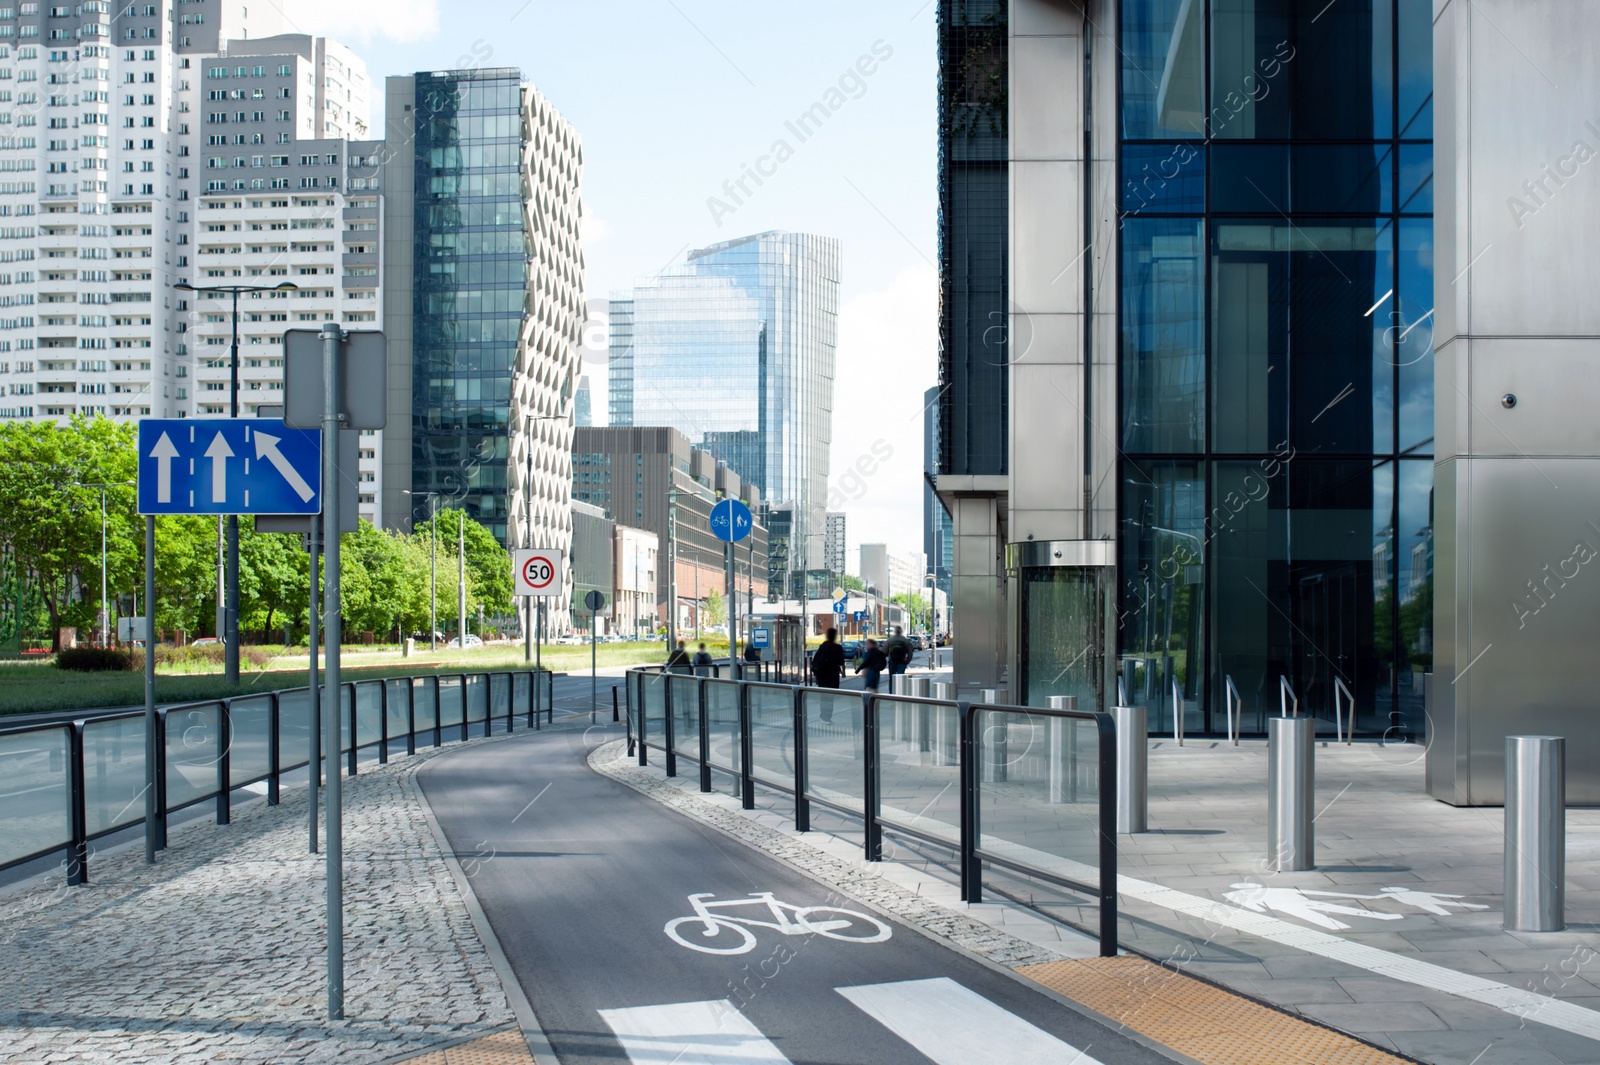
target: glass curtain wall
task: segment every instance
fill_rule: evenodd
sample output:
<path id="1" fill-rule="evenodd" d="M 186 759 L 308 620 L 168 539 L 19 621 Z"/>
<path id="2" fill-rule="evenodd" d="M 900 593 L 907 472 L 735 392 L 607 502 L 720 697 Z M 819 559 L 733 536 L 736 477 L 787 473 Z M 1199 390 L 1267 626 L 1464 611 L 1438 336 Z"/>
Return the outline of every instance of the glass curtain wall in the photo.
<path id="1" fill-rule="evenodd" d="M 1242 703 L 1245 732 L 1262 732 L 1286 682 L 1304 711 L 1332 720 L 1336 698 L 1352 700 L 1361 734 L 1422 733 L 1421 674 L 1431 666 L 1432 288 L 1431 10 L 1427 0 L 1361 0 L 1324 7 L 1277 0 L 1132 0 L 1121 5 L 1120 298 L 1120 672 L 1129 696 L 1152 707 L 1152 729 L 1170 730 L 1179 711 L 1189 730 L 1223 730 L 1229 683 Z"/>
<path id="2" fill-rule="evenodd" d="M 427 497 L 435 493 L 464 508 L 504 543 L 507 517 L 507 466 L 512 385 L 527 298 L 529 245 L 523 225 L 521 83 L 517 74 L 480 71 L 416 77 L 415 320 L 413 462 L 414 520 L 427 520 Z"/>

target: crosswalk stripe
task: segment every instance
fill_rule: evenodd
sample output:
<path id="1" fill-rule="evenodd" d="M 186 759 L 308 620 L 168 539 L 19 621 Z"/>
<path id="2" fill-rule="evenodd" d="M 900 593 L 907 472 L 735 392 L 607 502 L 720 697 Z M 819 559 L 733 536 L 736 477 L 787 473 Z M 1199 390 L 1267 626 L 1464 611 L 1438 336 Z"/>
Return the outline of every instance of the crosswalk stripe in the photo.
<path id="1" fill-rule="evenodd" d="M 623 1047 L 632 1065 L 791 1065 L 788 1059 L 727 999 L 605 1010 L 599 1011 Z"/>
<path id="2" fill-rule="evenodd" d="M 1097 1059 L 1051 1035 L 947 977 L 835 988 L 839 994 L 900 1037 L 937 1065 L 968 1065 L 972 1062 L 990 1060 L 1000 1047 L 1007 1065 L 1102 1065 Z"/>

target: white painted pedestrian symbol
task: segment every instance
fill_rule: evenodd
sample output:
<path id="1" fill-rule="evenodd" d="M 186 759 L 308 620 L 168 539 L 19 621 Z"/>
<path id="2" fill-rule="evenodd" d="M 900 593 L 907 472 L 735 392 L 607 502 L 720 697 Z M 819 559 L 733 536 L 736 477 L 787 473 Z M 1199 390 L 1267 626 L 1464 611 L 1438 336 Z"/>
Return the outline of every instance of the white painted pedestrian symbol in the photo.
<path id="1" fill-rule="evenodd" d="M 1483 910 L 1489 908 L 1483 904 L 1476 904 L 1458 901 L 1465 897 L 1460 895 L 1433 893 L 1390 886 L 1382 889 L 1383 894 L 1377 897 L 1389 899 L 1405 905 L 1414 906 L 1429 913 L 1441 916 L 1451 916 L 1451 910 L 1447 907 L 1454 907 L 1461 910 Z"/>
<path id="2" fill-rule="evenodd" d="M 1404 915 L 1378 912 L 1327 901 L 1333 899 L 1372 900 L 1391 896 L 1318 891 L 1294 888 L 1272 888 L 1252 883 L 1238 883 L 1231 885 L 1237 890 L 1224 893 L 1226 899 L 1252 912 L 1265 913 L 1272 911 L 1335 931 L 1347 929 L 1351 926 L 1333 918 L 1330 914 L 1389 921 L 1402 919 Z"/>
<path id="3" fill-rule="evenodd" d="M 669 921 L 664 928 L 665 933 L 678 944 L 702 953 L 728 955 L 747 953 L 756 946 L 757 940 L 752 928 L 770 929 L 786 935 L 817 934 L 829 939 L 865 943 L 883 942 L 891 937 L 891 929 L 888 925 L 865 913 L 832 906 L 798 906 L 778 901 L 773 892 L 757 892 L 748 897 L 711 902 L 715 893 L 697 893 L 687 897 L 696 913 Z M 742 907 L 764 908 L 771 921 L 730 914 L 726 911 Z"/>

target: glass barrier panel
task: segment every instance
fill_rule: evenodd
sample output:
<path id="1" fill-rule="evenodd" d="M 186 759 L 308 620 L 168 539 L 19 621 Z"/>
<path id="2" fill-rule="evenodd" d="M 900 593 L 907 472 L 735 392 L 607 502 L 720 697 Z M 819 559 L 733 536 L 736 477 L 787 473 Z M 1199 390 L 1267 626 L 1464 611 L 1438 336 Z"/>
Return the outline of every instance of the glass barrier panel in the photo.
<path id="1" fill-rule="evenodd" d="M 978 751 L 979 849 L 998 857 L 1091 885 L 1098 881 L 1099 835 L 1097 728 L 1092 720 L 1048 717 L 1020 711 L 975 709 Z"/>
<path id="2" fill-rule="evenodd" d="M 699 761 L 699 702 L 698 679 L 691 676 L 669 675 L 670 708 L 673 716 L 674 746 L 680 756 Z"/>
<path id="3" fill-rule="evenodd" d="M 490 674 L 488 678 L 490 706 L 490 714 L 495 720 L 505 721 L 511 713 L 511 674 Z"/>
<path id="4" fill-rule="evenodd" d="M 707 681 L 705 692 L 708 722 L 710 763 L 716 767 L 736 774 L 741 772 L 741 736 L 739 706 L 739 684 L 726 680 Z"/>
<path id="5" fill-rule="evenodd" d="M 67 845 L 70 837 L 69 792 L 69 729 L 64 726 L 55 726 L 0 736 L 0 819 L 6 827 L 0 834 L 0 865 L 44 850 Z"/>
<path id="6" fill-rule="evenodd" d="M 145 724 L 143 716 L 137 716 L 86 721 L 84 733 L 85 809 L 87 832 L 91 835 L 142 821 L 145 809 Z"/>
<path id="7" fill-rule="evenodd" d="M 652 745 L 663 748 L 665 744 L 665 727 L 668 677 L 664 674 L 656 673 L 643 673 L 640 680 L 646 740 Z"/>
<path id="8" fill-rule="evenodd" d="M 802 689 L 802 716 L 806 733 L 807 795 L 858 812 L 864 811 L 864 785 L 865 759 L 862 698 L 859 694 L 811 688 Z"/>
<path id="9" fill-rule="evenodd" d="M 230 787 L 237 787 L 247 782 L 265 778 L 270 770 L 271 697 L 267 695 L 233 699 L 230 710 L 229 775 Z"/>
<path id="10" fill-rule="evenodd" d="M 386 712 L 388 735 L 392 741 L 403 741 L 409 729 L 408 716 L 408 694 L 411 682 L 403 678 L 387 680 L 387 708 Z"/>
<path id="11" fill-rule="evenodd" d="M 793 692 L 792 688 L 752 685 L 748 692 L 752 748 L 752 774 L 758 779 L 791 789 L 795 788 Z"/>
<path id="12" fill-rule="evenodd" d="M 521 715 L 525 721 L 532 706 L 532 678 L 530 673 L 514 673 L 512 677 L 512 702 L 515 713 Z"/>
<path id="13" fill-rule="evenodd" d="M 876 702 L 881 821 L 887 826 L 900 825 L 960 846 L 960 824 L 959 716 L 954 704 L 922 705 L 885 696 Z"/>
<path id="14" fill-rule="evenodd" d="M 356 710 L 357 743 L 360 747 L 380 743 L 383 727 L 382 682 L 378 681 L 358 682 L 353 686 Z"/>
<path id="15" fill-rule="evenodd" d="M 415 725 L 418 735 L 427 734 L 428 742 L 432 742 L 432 730 L 437 726 L 437 686 L 434 678 L 426 678 L 413 679 L 415 706 Z"/>
<path id="16" fill-rule="evenodd" d="M 167 806 L 169 810 L 217 793 L 217 766 L 220 755 L 220 703 L 172 710 L 166 715 Z"/>
<path id="17" fill-rule="evenodd" d="M 488 677 L 480 674 L 466 676 L 467 721 L 475 723 L 484 721 L 488 710 Z"/>
<path id="18" fill-rule="evenodd" d="M 280 770 L 303 767 L 309 763 L 310 716 L 310 693 L 308 689 L 298 689 L 279 693 L 279 744 Z"/>
<path id="19" fill-rule="evenodd" d="M 458 726 L 463 723 L 465 693 L 461 676 L 442 676 L 436 679 L 438 684 L 437 694 L 439 717 L 441 727 Z"/>
<path id="20" fill-rule="evenodd" d="M 352 737 L 351 733 L 352 719 L 352 709 L 354 705 L 354 684 L 340 682 L 340 701 L 342 708 L 339 718 L 341 742 L 341 753 L 351 750 Z M 326 698 L 326 688 L 323 696 Z"/>

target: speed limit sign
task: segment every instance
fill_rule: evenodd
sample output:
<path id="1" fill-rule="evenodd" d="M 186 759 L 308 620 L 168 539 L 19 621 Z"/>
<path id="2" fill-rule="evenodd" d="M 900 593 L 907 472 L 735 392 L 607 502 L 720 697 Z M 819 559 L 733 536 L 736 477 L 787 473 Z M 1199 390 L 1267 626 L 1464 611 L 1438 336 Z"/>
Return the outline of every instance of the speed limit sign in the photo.
<path id="1" fill-rule="evenodd" d="M 513 573 L 516 596 L 558 596 L 562 594 L 564 556 L 562 551 L 531 549 L 521 549 L 513 552 Z"/>

